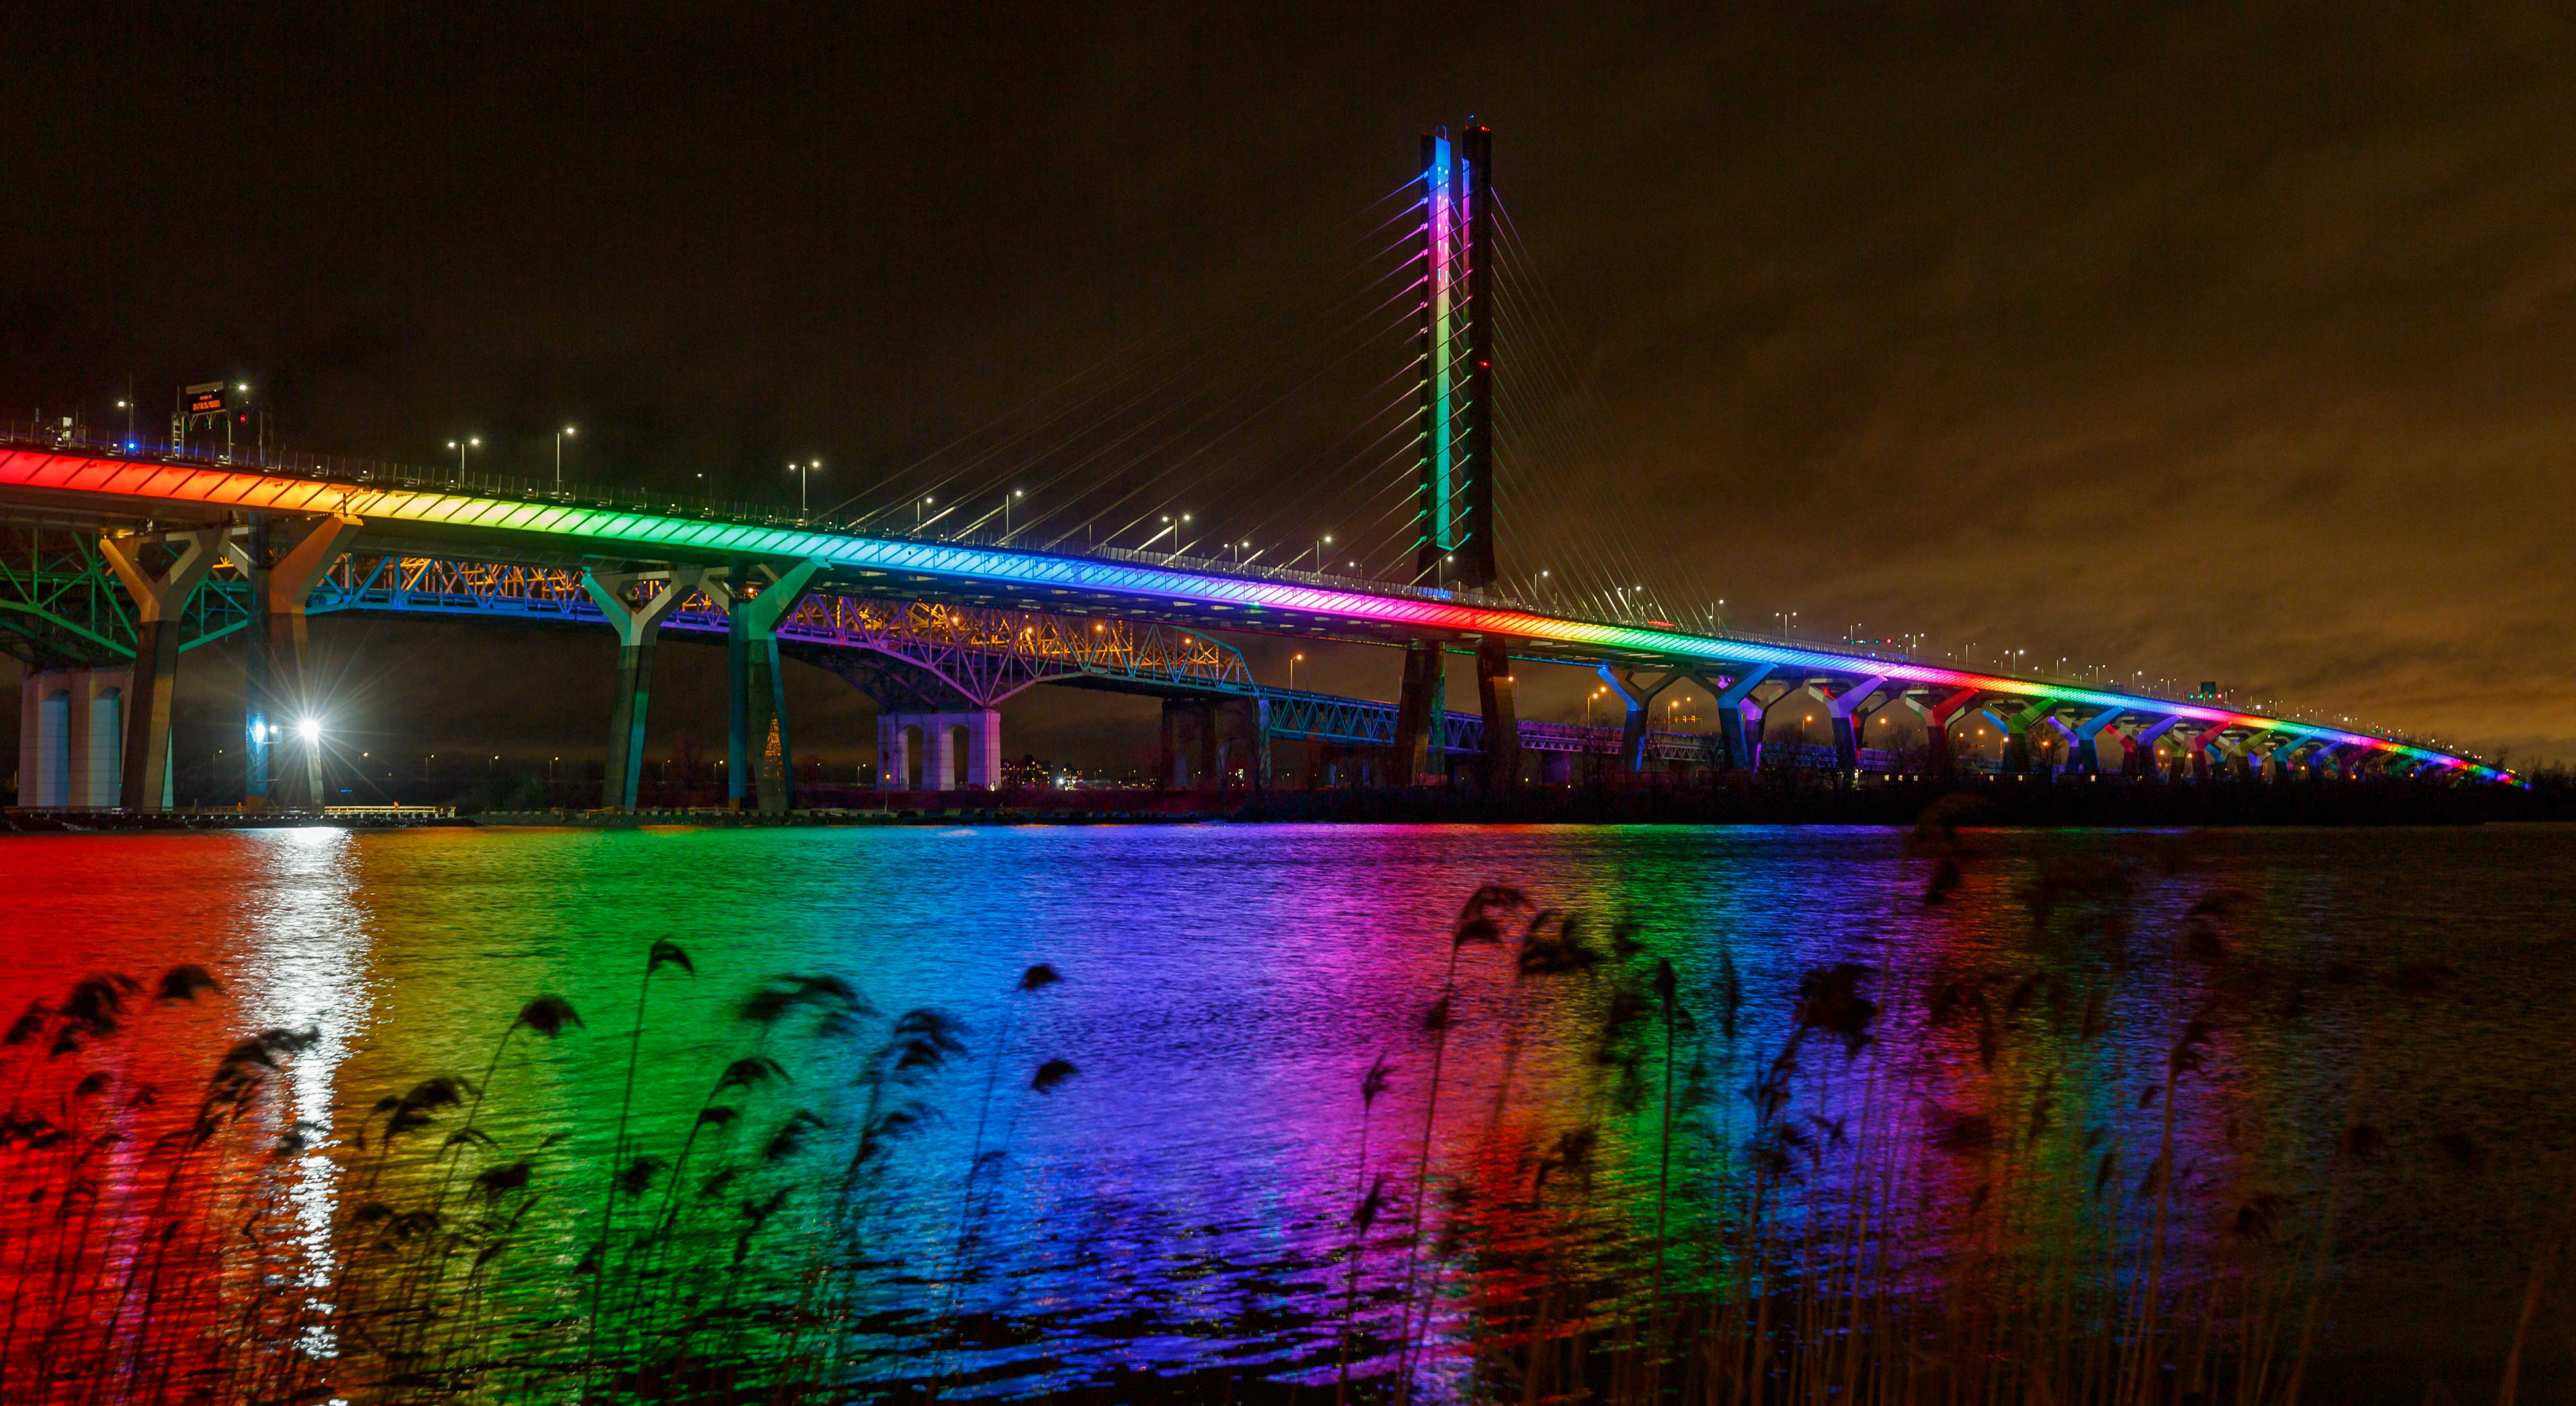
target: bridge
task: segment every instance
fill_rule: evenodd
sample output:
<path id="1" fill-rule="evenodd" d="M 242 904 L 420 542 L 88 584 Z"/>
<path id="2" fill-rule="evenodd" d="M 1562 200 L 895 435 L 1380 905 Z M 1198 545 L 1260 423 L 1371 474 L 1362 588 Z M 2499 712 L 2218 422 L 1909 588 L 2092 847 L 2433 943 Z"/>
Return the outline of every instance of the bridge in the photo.
<path id="1" fill-rule="evenodd" d="M 1351 574 L 1268 564 L 1177 550 L 1029 539 L 983 519 L 956 524 L 914 505 L 915 522 L 715 509 L 661 494 L 622 498 L 302 454 L 246 463 L 184 445 L 94 444 L 70 433 L 0 443 L 0 647 L 34 667 L 23 712 L 22 804 L 161 807 L 170 793 L 170 705 L 183 653 L 232 634 L 245 641 L 245 803 L 311 807 L 320 782 L 270 765 L 280 727 L 310 714 L 302 661 L 309 616 L 352 610 L 614 631 L 621 644 L 602 805 L 632 810 L 642 766 L 654 648 L 664 629 L 726 640 L 730 802 L 772 814 L 794 805 L 782 659 L 805 659 L 851 682 L 878 705 L 880 785 L 893 789 L 999 785 L 1001 701 L 1042 682 L 1163 698 L 1161 784 L 1184 775 L 1183 734 L 1195 732 L 1201 782 L 1233 773 L 1269 785 L 1271 740 L 1298 737 L 1346 751 L 1379 784 L 1471 782 L 1491 789 L 1571 780 L 1570 759 L 1628 774 L 1812 764 L 1852 779 L 1874 771 L 1956 772 L 1952 729 L 1980 718 L 2004 739 L 2001 771 L 2033 771 L 2035 735 L 2062 740 L 2076 772 L 2154 782 L 2424 775 L 2509 780 L 2477 759 L 2394 736 L 2049 678 L 1978 672 L 1881 652 L 1670 623 L 1601 595 L 1585 611 L 1499 584 L 1495 484 L 1512 461 L 1495 436 L 1497 283 L 1489 133 L 1470 128 L 1462 151 L 1428 137 L 1404 218 L 1418 220 L 1396 309 L 1417 327 L 1411 437 L 1395 441 L 1409 495 L 1407 580 Z M 1255 681 L 1227 633 L 1386 646 L 1403 660 L 1391 703 L 1272 688 Z M 1618 727 L 1581 727 L 1520 719 L 1517 672 L 1530 663 L 1591 669 L 1621 706 Z M 1712 733 L 1661 732 L 1647 725 L 1657 696 L 1687 681 L 1717 701 Z M 1764 718 L 1793 701 L 1827 715 L 1830 749 L 1767 746 Z M 1861 747 L 1866 723 L 1891 707 L 1920 717 L 1927 744 L 1919 755 Z M 1446 707 L 1445 656 L 1473 655 L 1478 695 L 1472 711 Z"/>

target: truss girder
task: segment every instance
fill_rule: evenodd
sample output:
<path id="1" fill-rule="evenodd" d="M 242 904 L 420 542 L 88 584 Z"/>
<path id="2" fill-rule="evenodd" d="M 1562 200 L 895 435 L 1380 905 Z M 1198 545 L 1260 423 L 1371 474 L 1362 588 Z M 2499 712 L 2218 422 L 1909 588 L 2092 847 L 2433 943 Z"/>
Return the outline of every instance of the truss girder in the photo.
<path id="1" fill-rule="evenodd" d="M 1037 683 L 1083 680 L 1122 683 L 1146 689 L 1255 695 L 1259 691 L 1240 652 L 1199 632 L 1125 620 L 820 593 L 808 596 L 776 629 L 781 643 L 828 650 L 859 650 L 889 657 L 927 676 L 923 702 L 988 708 Z M 498 616 L 524 620 L 582 623 L 606 620 L 575 570 L 496 564 L 444 558 L 351 556 L 336 565 L 316 589 L 309 613 L 351 610 Z M 665 619 L 664 628 L 718 634 L 727 630 L 728 612 L 703 592 L 693 592 Z"/>

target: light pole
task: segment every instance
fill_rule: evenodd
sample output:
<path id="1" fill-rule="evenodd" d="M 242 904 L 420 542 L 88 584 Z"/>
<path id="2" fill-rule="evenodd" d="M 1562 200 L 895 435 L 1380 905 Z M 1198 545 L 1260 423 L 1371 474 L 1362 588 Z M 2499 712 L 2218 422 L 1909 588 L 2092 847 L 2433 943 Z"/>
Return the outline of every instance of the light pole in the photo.
<path id="1" fill-rule="evenodd" d="M 307 716 L 297 722 L 297 731 L 306 748 L 307 794 L 312 809 L 317 813 L 323 810 L 326 804 L 321 753 L 322 723 L 318 718 Z"/>
<path id="2" fill-rule="evenodd" d="M 1012 536 L 1011 511 L 1014 501 L 1024 496 L 1024 491 L 1015 489 L 1003 500 L 1003 513 L 1005 520 L 1005 530 L 1002 540 L 1002 545 L 1007 546 Z"/>
<path id="3" fill-rule="evenodd" d="M 792 462 L 788 467 L 789 471 L 797 473 L 800 481 L 799 522 L 804 522 L 808 512 L 808 483 L 811 472 L 822 468 L 819 460 L 799 463 Z"/>
<path id="4" fill-rule="evenodd" d="M 1332 535 L 1327 534 L 1320 537 L 1316 545 L 1316 570 L 1320 573 L 1326 572 L 1330 565 L 1326 559 L 1325 549 L 1333 543 L 1334 539 Z"/>
<path id="5" fill-rule="evenodd" d="M 923 526 L 923 509 L 934 502 L 933 497 L 926 495 L 916 501 L 916 532 Z"/>
<path id="6" fill-rule="evenodd" d="M 562 457 L 563 439 L 576 434 L 576 427 L 566 426 L 555 435 L 555 491 L 559 497 L 563 490 L 563 462 Z"/>
<path id="7" fill-rule="evenodd" d="M 1294 653 L 1291 658 L 1289 668 L 1289 676 L 1290 690 L 1294 692 L 1296 685 L 1296 665 L 1304 660 L 1303 653 Z"/>
<path id="8" fill-rule="evenodd" d="M 126 411 L 128 422 L 128 438 L 125 445 L 129 450 L 135 447 L 134 442 L 134 414 L 133 403 L 130 399 L 119 399 L 116 403 L 116 408 Z"/>
<path id="9" fill-rule="evenodd" d="M 479 437 L 470 437 L 462 441 L 449 441 L 447 447 L 456 450 L 459 456 L 459 468 L 456 483 L 461 487 L 465 480 L 467 451 L 471 447 L 479 447 Z"/>

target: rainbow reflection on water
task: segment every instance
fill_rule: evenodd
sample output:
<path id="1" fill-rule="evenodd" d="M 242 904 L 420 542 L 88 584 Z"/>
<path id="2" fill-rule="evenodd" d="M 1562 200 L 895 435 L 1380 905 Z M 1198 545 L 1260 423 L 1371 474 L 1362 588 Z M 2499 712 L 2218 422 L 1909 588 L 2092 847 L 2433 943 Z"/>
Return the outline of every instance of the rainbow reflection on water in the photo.
<path id="1" fill-rule="evenodd" d="M 1606 1335 L 1650 1295 L 1722 1292 L 1754 1275 L 1735 1208 L 1759 1181 L 1784 1244 L 1831 1232 L 1852 1194 L 1838 1145 L 1905 1148 L 1901 1221 L 1874 1232 L 1928 1265 L 1969 1244 L 2037 1258 L 2093 1251 L 2137 1202 L 2165 1117 L 2159 1077 L 2194 1018 L 2213 1027 L 2174 1099 L 2175 1258 L 2218 1263 L 2242 1209 L 2278 1196 L 2284 1237 L 2312 1219 L 2355 1061 L 2369 1045 L 2387 1151 L 2353 1174 L 2333 1349 L 2352 1372 L 2382 1353 L 2472 1371 L 2562 1180 L 2543 1128 L 2569 1125 L 2572 1057 L 2547 1016 L 2576 993 L 2565 935 L 2576 835 L 2565 830 L 2194 835 L 1970 834 L 1946 902 L 1923 898 L 1937 861 L 1886 830 L 1209 827 L 822 831 L 267 833 L 33 838 L 0 844 L 13 911 L 7 1014 L 102 971 L 141 977 L 113 1033 L 9 1050 L 29 1108 L 88 1141 L 0 1148 L 17 1179 L 0 1256 L 18 1310 L 0 1386 L 10 1400 L 153 1400 L 178 1380 L 316 1383 L 363 1398 L 556 1399 L 591 1366 L 690 1321 L 700 1361 L 861 1384 L 946 1378 L 952 1394 L 1039 1394 L 1134 1380 L 1331 1385 L 1346 1351 L 1371 1400 L 1417 1333 L 1417 1397 L 1486 1397 L 1543 1300 Z M 1595 966 L 1519 977 L 1512 940 L 1461 948 L 1445 1043 L 1426 1030 L 1462 897 L 1490 880 L 1588 918 Z M 311 1033 L 182 1176 L 164 1175 L 169 1145 L 222 1051 L 268 1028 Z M 1801 982 L 1849 962 L 1880 1015 L 1853 1033 L 1797 1028 Z M 881 1080 L 894 1018 L 920 1008 L 954 1018 L 963 1051 Z M 388 1212 L 434 1205 L 462 1227 L 444 1268 L 383 1250 Z M 480 1089 L 387 1147 L 384 1100 L 443 1074 Z M 1689 1031 L 1674 1038 L 1672 1174 L 1661 1176 L 1666 1083 L 1651 971 L 1668 959 Z M 2436 956 L 2456 968 L 2456 990 L 2401 999 L 2382 977 Z M 222 992 L 163 1002 L 149 985 L 182 962 L 206 965 Z M 541 993 L 580 1013 L 550 1037 L 512 1022 Z M 859 1008 L 777 979 L 830 975 L 865 995 Z M 1384 1177 L 1383 1210 L 1353 1255 L 1352 1211 Z M 744 998 L 763 988 L 806 993 L 748 1021 Z M 1432 1145 L 1421 1140 L 1435 1042 L 1442 1071 Z M 477 1178 L 526 1160 L 527 1185 L 483 1193 Z M 778 1071 L 723 1090 L 727 1065 L 756 1056 Z M 638 982 L 657 938 L 690 957 Z M 641 1157 L 662 1163 L 630 1194 L 609 1185 Z M 604 1205 L 623 1227 L 593 1277 Z M 1433 1184 L 1411 1248 L 1414 1168 Z M 1361 1078 L 1383 1056 L 1387 1090 L 1364 1107 Z M 1043 1093 L 1028 1084 L 1048 1060 L 1073 1066 Z M 1041 962 L 1063 980 L 1019 990 Z"/>

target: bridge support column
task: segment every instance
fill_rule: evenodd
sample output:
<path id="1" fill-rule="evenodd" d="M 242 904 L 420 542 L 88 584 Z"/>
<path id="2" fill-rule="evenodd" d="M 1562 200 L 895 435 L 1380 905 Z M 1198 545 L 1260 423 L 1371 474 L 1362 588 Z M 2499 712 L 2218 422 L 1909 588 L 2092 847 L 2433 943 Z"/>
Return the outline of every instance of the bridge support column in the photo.
<path id="1" fill-rule="evenodd" d="M 2183 720 L 2179 715 L 2169 715 L 2148 724 L 2133 734 L 2121 734 L 2125 750 L 2123 774 L 2135 779 L 2150 782 L 2160 782 L 2166 779 L 2164 771 L 2158 764 L 2156 756 L 2157 747 L 2162 738 Z"/>
<path id="2" fill-rule="evenodd" d="M 243 810 L 250 812 L 264 811 L 271 801 L 272 683 L 271 640 L 264 606 L 269 597 L 270 561 L 270 526 L 266 512 L 247 513 L 235 563 L 243 569 L 255 615 L 243 637 L 244 693 Z"/>
<path id="3" fill-rule="evenodd" d="M 1825 680 L 1811 680 L 1805 686 L 1806 692 L 1827 706 L 1833 736 L 1838 772 L 1846 781 L 1859 770 L 1858 739 L 1854 719 L 1856 710 L 1886 682 L 1886 676 L 1882 675 L 1864 679 L 1836 693 L 1825 692 Z"/>
<path id="4" fill-rule="evenodd" d="M 2309 782 L 2322 782 L 2338 775 L 2337 757 L 2343 750 L 2338 744 L 2320 742 L 2305 758 L 2303 764 Z"/>
<path id="5" fill-rule="evenodd" d="M 647 728 L 653 653 L 662 622 L 697 588 L 701 572 L 695 568 L 675 568 L 655 583 L 642 603 L 630 602 L 627 593 L 638 581 L 650 579 L 631 573 L 584 571 L 583 588 L 600 607 L 619 639 L 619 680 L 614 700 L 600 805 L 605 810 L 632 814 L 637 804 Z"/>
<path id="6" fill-rule="evenodd" d="M 953 752 L 958 730 L 963 729 L 965 745 L 963 785 L 968 789 L 1002 790 L 1002 747 L 999 709 L 989 709 L 933 715 L 932 720 L 942 737 L 948 739 L 952 750 L 950 760 L 951 770 L 942 775 L 953 778 L 956 759 Z"/>
<path id="7" fill-rule="evenodd" d="M 1480 643 L 1477 653 L 1479 696 L 1483 719 L 1482 782 L 1488 792 L 1516 790 L 1520 784 L 1521 752 L 1517 707 L 1516 677 L 1503 640 L 1489 638 Z"/>
<path id="8" fill-rule="evenodd" d="M 1643 774 L 1647 769 L 1646 749 L 1651 706 L 1656 697 L 1686 675 L 1678 670 L 1649 685 L 1642 682 L 1635 673 L 1622 674 L 1605 664 L 1598 667 L 1598 674 L 1625 706 L 1619 761 L 1621 767 L 1631 775 Z"/>
<path id="9" fill-rule="evenodd" d="M 1751 665 L 1720 688 L 1718 681 L 1704 674 L 1693 674 L 1694 681 L 1710 692 L 1715 702 L 1721 770 L 1752 770 L 1757 764 L 1760 706 L 1750 700 L 1754 689 L 1770 677 L 1774 665 Z M 1748 735 L 1748 722 L 1753 726 Z"/>
<path id="10" fill-rule="evenodd" d="M 2184 746 L 2189 756 L 2192 777 L 2195 782 L 2205 784 L 2213 778 L 2208 750 L 2213 745 L 2219 743 L 2231 724 L 2222 722 L 2193 734 L 2185 741 Z"/>
<path id="11" fill-rule="evenodd" d="M 255 514 L 238 539 L 227 539 L 225 552 L 249 579 L 254 617 L 245 633 L 245 809 L 255 811 L 278 805 L 293 809 L 316 807 L 323 802 L 319 749 L 294 741 L 304 754 L 303 766 L 278 766 L 274 745 L 277 734 L 318 711 L 320 701 L 308 695 L 303 673 L 308 641 L 307 607 L 313 592 L 362 523 L 355 516 L 335 515 L 310 521 L 302 537 L 280 555 L 276 553 L 277 525 L 265 514 Z"/>
<path id="12" fill-rule="evenodd" d="M 164 540 L 174 552 L 170 564 L 156 571 L 144 564 L 148 538 L 102 535 L 99 548 L 132 597 L 137 611 L 138 635 L 132 678 L 122 705 L 123 740 L 119 804 L 131 813 L 165 809 L 171 782 L 169 746 L 171 718 L 181 641 L 180 618 L 189 598 L 216 561 L 222 534 L 219 528 L 169 534 Z"/>
<path id="13" fill-rule="evenodd" d="M 1196 790 L 1204 794 L 1217 794 L 1223 791 L 1223 781 L 1217 704 L 1211 702 L 1199 702 L 1191 705 L 1198 724 L 1198 776 Z"/>
<path id="14" fill-rule="evenodd" d="M 1166 698 L 1161 703 L 1156 781 L 1156 791 L 1180 790 L 1184 779 L 1181 773 L 1178 739 L 1180 712 L 1185 705 L 1182 700 Z"/>
<path id="15" fill-rule="evenodd" d="M 1214 706 L 1229 720 L 1225 732 L 1226 757 L 1224 761 L 1225 770 L 1231 772 L 1233 759 L 1239 755 L 1243 762 L 1248 790 L 1257 793 L 1269 791 L 1273 783 L 1268 699 L 1253 698 L 1228 700 Z"/>
<path id="16" fill-rule="evenodd" d="M 908 727 L 917 726 L 916 716 L 881 711 L 878 718 L 878 789 L 882 791 L 903 791 L 909 789 L 912 759 Z"/>
<path id="17" fill-rule="evenodd" d="M 2279 739 L 2268 739 L 2259 750 L 2255 741 L 2250 738 L 2243 749 L 2250 762 L 2259 761 L 2263 778 L 2275 784 L 2287 784 L 2289 780 L 2289 760 L 2295 745 Z"/>
<path id="18" fill-rule="evenodd" d="M 2222 736 L 2212 747 L 2218 747 L 2218 755 L 2225 757 L 2229 775 L 2240 785 L 2252 785 L 2262 778 L 2262 759 L 2254 750 L 2254 745 L 2242 736 Z"/>
<path id="19" fill-rule="evenodd" d="M 1963 687 L 1938 703 L 1928 704 L 1911 692 L 1902 695 L 1902 701 L 1923 719 L 1927 736 L 1927 760 L 1931 774 L 1937 781 L 1955 779 L 1956 767 L 1948 729 L 1953 721 L 1979 696 L 1979 690 Z"/>
<path id="20" fill-rule="evenodd" d="M 925 744 L 924 784 L 926 789 L 936 792 L 947 792 L 958 788 L 956 773 L 956 740 L 948 715 L 928 714 L 920 717 Z"/>
<path id="21" fill-rule="evenodd" d="M 2127 710 L 2120 708 L 2110 708 L 2098 712 L 2080 724 L 2070 728 L 2059 724 L 2070 744 L 2070 762 L 2076 771 L 2097 779 L 2101 774 L 2099 739 L 2103 730 L 2118 721 Z"/>
<path id="22" fill-rule="evenodd" d="M 2033 771 L 2029 735 L 2032 725 L 2050 716 L 2057 705 L 2051 701 L 2033 702 L 2022 710 L 2007 717 L 1988 710 L 1986 715 L 2005 735 L 2002 770 L 2005 775 L 2028 776 Z"/>
<path id="23" fill-rule="evenodd" d="M 750 559 L 736 556 L 719 583 L 711 573 L 701 587 L 728 611 L 728 807 L 740 811 L 749 802 L 760 814 L 785 815 L 792 807 L 792 747 L 786 717 L 776 629 L 802 600 L 823 564 L 814 560 L 800 561 L 782 571 L 770 570 L 768 584 L 755 584 Z"/>
<path id="24" fill-rule="evenodd" d="M 1435 768 L 1445 772 L 1445 664 L 1437 642 L 1417 641 L 1406 645 L 1403 676 L 1399 695 L 1389 784 L 1400 786 L 1431 784 L 1443 778 L 1434 776 Z"/>
<path id="25" fill-rule="evenodd" d="M 22 686 L 18 805 L 54 809 L 106 809 L 119 804 L 124 708 L 132 696 L 131 669 L 49 670 L 28 671 Z"/>

